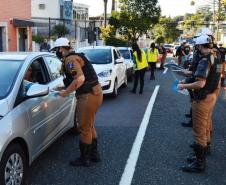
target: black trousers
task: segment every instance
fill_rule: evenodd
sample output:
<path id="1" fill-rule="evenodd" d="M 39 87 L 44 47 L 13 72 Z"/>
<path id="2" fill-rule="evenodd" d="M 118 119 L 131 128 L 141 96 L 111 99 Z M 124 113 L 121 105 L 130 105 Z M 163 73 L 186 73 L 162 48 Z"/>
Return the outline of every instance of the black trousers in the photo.
<path id="1" fill-rule="evenodd" d="M 156 62 L 149 62 L 149 64 L 151 72 L 151 77 L 150 75 L 151 78 L 155 77 L 154 74 L 156 67 Z"/>
<path id="2" fill-rule="evenodd" d="M 138 80 L 140 80 L 140 92 L 142 93 L 143 92 L 144 82 L 144 78 L 146 70 L 146 68 L 140 70 L 136 70 L 135 72 L 134 79 L 134 85 L 133 90 L 135 93 L 138 85 Z"/>

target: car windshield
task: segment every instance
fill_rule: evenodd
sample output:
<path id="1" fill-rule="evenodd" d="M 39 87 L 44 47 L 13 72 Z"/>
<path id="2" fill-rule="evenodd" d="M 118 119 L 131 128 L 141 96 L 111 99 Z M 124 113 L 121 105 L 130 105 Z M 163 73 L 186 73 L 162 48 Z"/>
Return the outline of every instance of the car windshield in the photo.
<path id="1" fill-rule="evenodd" d="M 4 60 L 0 60 L 0 99 L 6 98 L 5 97 L 10 91 L 11 90 L 15 80 L 18 74 L 20 67 L 22 63 L 21 61 L 14 61 Z"/>
<path id="2" fill-rule="evenodd" d="M 89 59 L 92 64 L 107 64 L 112 63 L 112 60 L 111 49 L 79 49 L 79 52 L 81 52 L 85 54 L 88 59 Z"/>
<path id="3" fill-rule="evenodd" d="M 124 59 L 130 59 L 130 54 L 129 50 L 127 50 L 123 49 L 125 50 L 119 49 L 119 51 Z"/>

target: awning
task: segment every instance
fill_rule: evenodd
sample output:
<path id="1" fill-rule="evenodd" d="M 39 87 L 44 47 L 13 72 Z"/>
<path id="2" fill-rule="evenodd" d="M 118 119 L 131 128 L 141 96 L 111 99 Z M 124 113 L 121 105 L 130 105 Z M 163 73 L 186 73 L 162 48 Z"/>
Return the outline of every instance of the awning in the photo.
<path id="1" fill-rule="evenodd" d="M 30 27 L 33 27 L 34 26 L 34 22 L 29 20 L 17 19 L 13 19 L 13 25 L 16 27 L 28 27 L 26 26 Z"/>

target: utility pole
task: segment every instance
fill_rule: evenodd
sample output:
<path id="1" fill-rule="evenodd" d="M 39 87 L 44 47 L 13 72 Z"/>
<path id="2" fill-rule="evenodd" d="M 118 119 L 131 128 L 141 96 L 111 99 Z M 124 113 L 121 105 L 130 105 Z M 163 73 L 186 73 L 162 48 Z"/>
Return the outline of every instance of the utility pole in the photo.
<path id="1" fill-rule="evenodd" d="M 108 0 L 104 0 L 104 27 L 106 27 L 106 26 L 107 22 L 106 24 L 107 18 L 107 4 Z"/>
<path id="2" fill-rule="evenodd" d="M 48 36 L 50 38 L 48 38 L 50 42 L 51 34 L 51 18 L 49 16 L 48 20 L 49 24 L 49 28 L 48 33 L 49 31 Z"/>
<path id="3" fill-rule="evenodd" d="M 112 12 L 115 11 L 116 11 L 115 2 L 117 1 L 113 0 L 112 1 Z"/>
<path id="4" fill-rule="evenodd" d="M 216 37 L 218 41 L 219 37 L 219 25 L 221 18 L 221 12 L 222 14 L 221 9 L 221 0 L 218 0 L 218 12 L 217 25 L 217 37 Z"/>
<path id="5" fill-rule="evenodd" d="M 213 34 L 215 32 L 215 28 L 216 18 L 215 5 L 215 1 L 217 0 L 213 0 Z"/>

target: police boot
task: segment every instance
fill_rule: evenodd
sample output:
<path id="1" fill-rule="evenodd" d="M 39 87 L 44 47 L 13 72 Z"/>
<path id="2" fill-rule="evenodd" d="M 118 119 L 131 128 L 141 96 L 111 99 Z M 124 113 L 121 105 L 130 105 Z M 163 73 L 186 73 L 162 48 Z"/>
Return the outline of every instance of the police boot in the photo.
<path id="1" fill-rule="evenodd" d="M 90 160 L 93 162 L 101 162 L 100 156 L 98 151 L 97 148 L 98 143 L 97 139 L 93 139 L 92 141 L 91 150 Z"/>
<path id="2" fill-rule="evenodd" d="M 70 164 L 72 166 L 80 166 L 89 167 L 90 165 L 90 158 L 91 148 L 91 144 L 87 144 L 83 143 L 80 141 L 79 145 L 80 151 L 80 157 L 73 161 L 70 161 L 69 165 Z"/>
<path id="3" fill-rule="evenodd" d="M 182 170 L 185 172 L 192 172 L 197 173 L 204 172 L 205 170 L 206 164 L 205 157 L 206 147 L 204 147 L 200 145 L 196 144 L 198 145 L 195 145 L 194 149 L 196 158 L 193 162 L 190 163 L 186 166 L 182 167 Z"/>
<path id="4" fill-rule="evenodd" d="M 210 142 L 207 142 L 206 153 L 206 155 L 210 155 L 211 153 L 211 147 Z M 193 143 L 189 145 L 191 148 L 194 148 L 196 144 L 194 141 Z"/>

